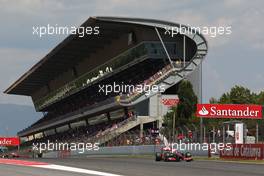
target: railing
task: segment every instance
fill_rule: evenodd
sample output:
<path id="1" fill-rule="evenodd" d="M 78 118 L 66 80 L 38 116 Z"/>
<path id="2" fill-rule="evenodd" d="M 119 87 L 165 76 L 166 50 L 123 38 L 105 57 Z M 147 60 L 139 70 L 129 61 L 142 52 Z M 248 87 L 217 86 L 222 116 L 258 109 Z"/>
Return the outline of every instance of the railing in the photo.
<path id="1" fill-rule="evenodd" d="M 33 128 L 36 129 L 42 126 L 49 124 L 51 124 L 60 120 L 66 119 L 75 115 L 77 115 L 85 112 L 89 110 L 97 108 L 111 103 L 115 103 L 116 101 L 116 97 L 112 97 L 103 101 L 96 103 L 92 105 L 86 106 L 82 108 L 72 112 L 68 113 L 64 115 L 59 116 L 50 120 L 45 121 L 41 123 L 35 125 L 27 128 L 18 133 L 19 134 L 23 133 Z"/>
<path id="2" fill-rule="evenodd" d="M 141 43 L 134 47 L 129 49 L 121 54 L 113 58 L 104 64 L 99 66 L 95 68 L 91 71 L 85 74 L 73 81 L 69 83 L 55 91 L 52 92 L 43 98 L 35 102 L 36 109 L 41 109 L 53 103 L 54 102 L 59 100 L 66 96 L 74 93 L 89 86 L 96 80 L 100 78 L 102 78 L 111 73 L 112 71 L 117 69 L 141 57 L 142 56 L 147 54 L 147 50 L 143 41 L 142 43 Z"/>
<path id="3" fill-rule="evenodd" d="M 143 84 L 152 86 L 153 85 L 155 84 L 163 78 L 167 76 L 173 69 L 171 65 L 169 64 L 159 71 L 154 75 L 148 79 L 144 81 L 144 83 Z M 139 97 L 143 94 L 145 94 L 145 92 L 138 92 L 136 89 L 135 91 L 130 93 L 131 94 L 126 95 L 122 95 L 120 98 L 120 103 L 126 103 L 130 102 Z"/>
<path id="4" fill-rule="evenodd" d="M 102 79 L 106 76 L 112 74 L 112 72 L 123 66 L 127 65 L 132 62 L 144 56 L 152 57 L 157 58 L 161 58 L 165 56 L 164 50 L 160 42 L 152 41 L 153 42 L 147 41 L 149 42 L 142 42 L 134 47 L 129 49 L 108 61 L 108 62 L 95 68 L 91 71 L 87 73 L 67 84 L 57 90 L 50 93 L 46 96 L 35 102 L 35 106 L 37 110 L 40 110 L 55 102 L 60 100 L 81 90 Z M 165 44 L 168 49 L 168 52 L 172 55 L 176 55 L 176 42 L 169 42 Z"/>
<path id="5" fill-rule="evenodd" d="M 123 128 L 124 128 L 132 122 L 134 122 L 135 123 L 131 126 L 133 127 L 137 125 L 137 123 L 138 125 L 137 120 L 135 116 L 130 118 L 129 118 L 119 123 L 114 126 L 103 131 L 99 133 L 98 132 L 91 137 L 90 136 L 89 141 L 94 142 L 99 142 L 101 144 L 107 141 L 104 140 L 110 140 L 110 138 L 112 138 L 119 134 L 119 131 Z"/>
<path id="6" fill-rule="evenodd" d="M 151 86 L 159 84 L 161 82 L 170 76 L 173 72 L 178 71 L 182 71 L 184 68 L 184 66 L 189 64 L 191 62 L 185 62 L 185 64 L 182 62 L 176 63 L 178 62 L 172 62 L 173 66 L 170 64 L 169 64 L 163 68 L 154 75 L 149 78 L 150 79 L 145 80 L 143 84 L 150 86 L 149 88 L 151 91 Z M 145 94 L 146 92 L 139 91 L 139 93 L 136 89 L 135 91 L 125 95 L 122 95 L 120 98 L 120 103 L 122 104 L 126 104 L 130 103 L 141 96 Z"/>
<path id="7" fill-rule="evenodd" d="M 100 132 L 99 134 L 97 131 L 97 133 L 90 136 L 87 140 L 88 141 L 94 143 L 100 143 L 100 145 L 102 145 L 112 139 L 119 135 L 124 133 L 135 127 L 141 123 L 149 123 L 154 121 L 157 120 L 157 119 L 146 116 L 145 117 L 141 116 L 133 116 L 117 124 L 117 125 Z"/>

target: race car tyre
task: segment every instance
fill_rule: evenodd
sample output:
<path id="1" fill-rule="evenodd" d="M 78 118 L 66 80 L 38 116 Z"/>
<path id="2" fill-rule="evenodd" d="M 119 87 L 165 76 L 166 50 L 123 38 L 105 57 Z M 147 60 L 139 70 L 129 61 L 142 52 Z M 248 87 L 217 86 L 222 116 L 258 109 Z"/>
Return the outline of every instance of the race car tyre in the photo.
<path id="1" fill-rule="evenodd" d="M 181 158 L 177 155 L 174 157 L 176 158 L 176 162 L 180 162 L 181 160 Z"/>
<path id="2" fill-rule="evenodd" d="M 156 153 L 155 160 L 157 161 L 161 161 L 161 153 L 157 152 Z"/>
<path id="3" fill-rule="evenodd" d="M 192 156 L 190 152 L 186 152 L 185 154 L 185 158 L 189 158 L 185 161 L 187 162 L 189 162 L 193 161 Z"/>

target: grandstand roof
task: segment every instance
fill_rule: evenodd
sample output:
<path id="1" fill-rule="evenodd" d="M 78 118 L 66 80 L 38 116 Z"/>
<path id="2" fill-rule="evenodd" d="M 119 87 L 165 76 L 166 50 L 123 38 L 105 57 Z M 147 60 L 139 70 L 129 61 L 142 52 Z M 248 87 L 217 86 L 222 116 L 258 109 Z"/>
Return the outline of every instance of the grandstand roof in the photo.
<path id="1" fill-rule="evenodd" d="M 179 24 L 164 21 L 148 19 L 130 18 L 108 17 L 91 17 L 81 25 L 82 27 L 93 26 L 91 27 L 100 26 L 100 35 L 89 35 L 89 37 L 78 37 L 78 34 L 74 35 L 70 35 L 58 45 L 48 54 L 23 75 L 16 81 L 6 90 L 3 92 L 9 94 L 26 95 L 30 96 L 34 91 L 40 88 L 45 86 L 51 80 L 60 74 L 71 68 L 78 63 L 91 54 L 104 47 L 104 45 L 109 44 L 112 39 L 118 38 L 121 34 L 127 33 L 131 31 L 131 26 L 138 25 L 148 27 L 156 27 L 175 26 L 179 26 Z M 200 35 L 205 41 L 205 39 Z"/>

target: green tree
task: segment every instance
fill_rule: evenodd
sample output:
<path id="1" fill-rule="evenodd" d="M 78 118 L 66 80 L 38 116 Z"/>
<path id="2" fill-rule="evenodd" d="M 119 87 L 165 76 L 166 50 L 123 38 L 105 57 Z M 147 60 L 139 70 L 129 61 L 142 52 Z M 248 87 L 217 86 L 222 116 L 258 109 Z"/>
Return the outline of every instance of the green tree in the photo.
<path id="1" fill-rule="evenodd" d="M 264 105 L 264 91 L 261 91 L 257 96 L 257 101 L 256 99 L 257 104 Z"/>
<path id="2" fill-rule="evenodd" d="M 220 97 L 219 102 L 221 104 L 226 104 L 231 103 L 230 98 L 230 94 L 229 93 L 225 93 Z"/>
<path id="3" fill-rule="evenodd" d="M 248 104 L 255 103 L 255 95 L 251 93 L 251 91 L 247 88 L 241 87 L 243 86 L 238 86 L 236 85 L 235 87 L 231 88 L 230 95 L 230 103 L 235 104 Z"/>
<path id="4" fill-rule="evenodd" d="M 188 81 L 186 80 L 182 80 L 179 85 L 178 91 L 177 93 L 180 101 L 177 107 L 173 107 L 170 112 L 167 113 L 164 117 L 164 122 L 165 126 L 164 133 L 167 137 L 172 135 L 171 134 L 173 133 L 171 133 L 173 125 L 173 116 L 175 112 L 176 114 L 175 123 L 177 128 L 178 127 L 188 124 L 189 122 L 193 122 L 195 121 L 194 116 L 195 110 L 196 112 L 197 97 L 194 92 L 192 84 Z"/>
<path id="5" fill-rule="evenodd" d="M 178 94 L 180 101 L 177 108 L 177 116 L 181 119 L 189 119 L 191 118 L 193 113 L 196 111 L 197 97 L 194 92 L 192 84 L 188 81 L 187 80 L 184 80 L 180 83 L 179 87 Z"/>

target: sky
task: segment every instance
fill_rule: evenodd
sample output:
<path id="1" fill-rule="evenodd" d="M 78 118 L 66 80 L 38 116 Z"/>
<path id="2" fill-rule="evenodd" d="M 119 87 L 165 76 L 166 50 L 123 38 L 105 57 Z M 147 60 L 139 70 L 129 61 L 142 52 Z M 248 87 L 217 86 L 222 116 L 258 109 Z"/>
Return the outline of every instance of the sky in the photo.
<path id="1" fill-rule="evenodd" d="M 221 26 L 231 26 L 231 35 L 222 35 L 215 37 L 205 36 L 208 42 L 209 48 L 208 54 L 203 64 L 203 102 L 207 102 L 212 97 L 218 98 L 225 92 L 235 85 L 241 85 L 247 87 L 253 91 L 258 92 L 264 89 L 264 72 L 263 68 L 264 64 L 264 36 L 262 32 L 264 25 L 263 19 L 264 15 L 264 1 L 260 0 L 225 0 L 221 1 L 213 0 L 155 0 L 88 0 L 76 0 L 72 1 L 68 0 L 0 0 L 0 90 L 0 103 L 9 104 L 13 104 L 32 105 L 31 98 L 22 96 L 6 95 L 1 93 L 23 74 L 42 58 L 67 36 L 57 35 L 39 37 L 33 34 L 33 26 L 47 25 L 47 24 L 63 26 L 78 26 L 91 16 L 118 16 L 148 18 L 164 20 L 200 27 Z"/>

